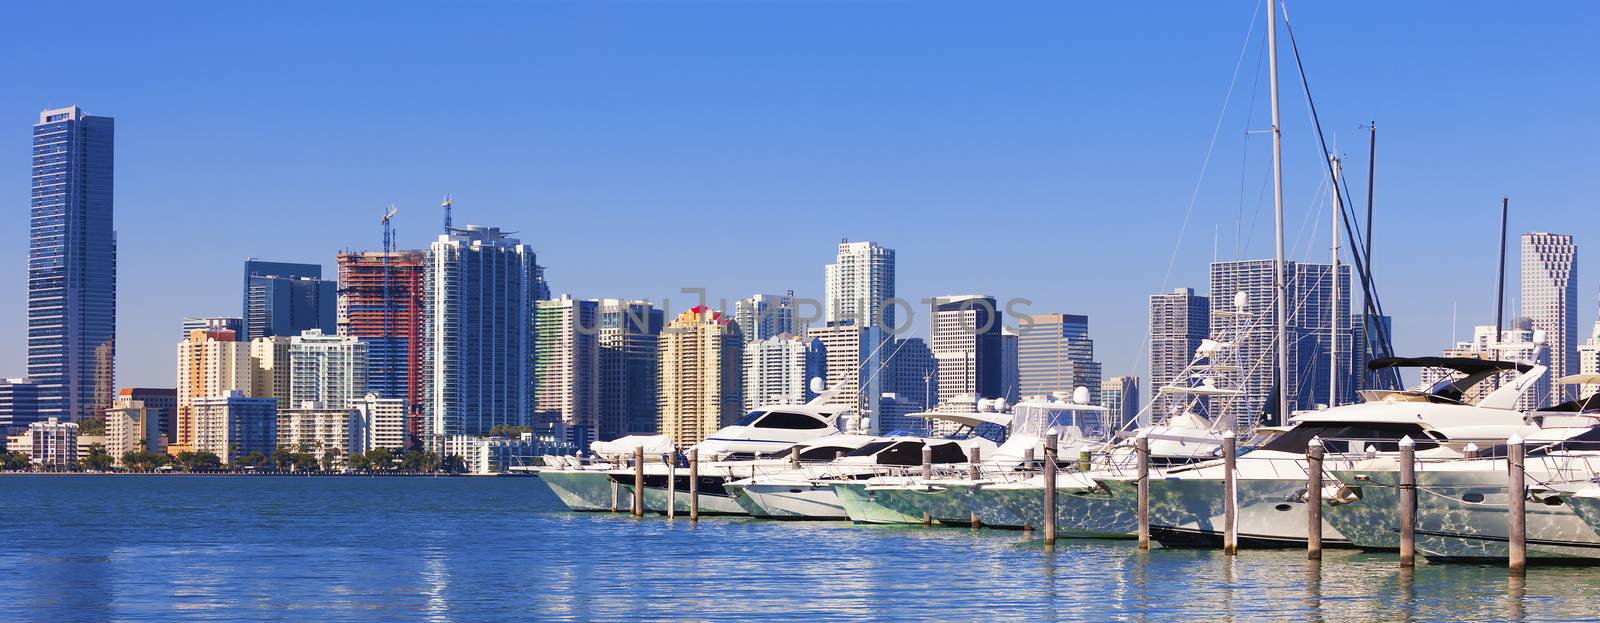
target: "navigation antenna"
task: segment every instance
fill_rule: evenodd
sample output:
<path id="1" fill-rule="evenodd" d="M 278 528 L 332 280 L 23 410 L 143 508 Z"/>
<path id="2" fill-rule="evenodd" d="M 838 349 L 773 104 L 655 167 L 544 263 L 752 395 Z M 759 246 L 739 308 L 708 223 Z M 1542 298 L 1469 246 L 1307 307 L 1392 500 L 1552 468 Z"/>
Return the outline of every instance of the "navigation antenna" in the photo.
<path id="1" fill-rule="evenodd" d="M 448 193 L 441 204 L 444 210 L 444 233 L 448 235 L 453 231 L 451 215 L 452 203 L 452 196 Z"/>

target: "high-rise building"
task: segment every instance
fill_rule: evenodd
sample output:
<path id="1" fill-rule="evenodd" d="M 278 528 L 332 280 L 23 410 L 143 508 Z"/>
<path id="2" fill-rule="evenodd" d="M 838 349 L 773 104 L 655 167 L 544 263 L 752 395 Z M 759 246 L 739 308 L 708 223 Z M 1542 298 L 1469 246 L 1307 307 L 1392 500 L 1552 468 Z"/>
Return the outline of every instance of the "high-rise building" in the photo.
<path id="1" fill-rule="evenodd" d="M 1020 333 L 1007 327 L 1003 327 L 1001 337 L 1001 386 L 1003 390 L 1003 397 L 1009 402 L 1014 403 L 1020 399 L 1021 393 L 1020 370 Z"/>
<path id="2" fill-rule="evenodd" d="M 1533 330 L 1545 331 L 1550 352 L 1551 376 L 1560 377 L 1576 372 L 1577 302 L 1577 267 L 1576 248 L 1572 235 L 1536 232 L 1521 235 L 1521 315 L 1531 318 Z M 1561 384 L 1552 384 L 1551 404 L 1564 402 L 1568 393 Z"/>
<path id="3" fill-rule="evenodd" d="M 1340 297 L 1334 301 L 1330 265 L 1288 262 L 1285 268 L 1291 313 L 1287 315 L 1289 379 L 1277 379 L 1277 352 L 1275 348 L 1276 304 L 1273 260 L 1213 262 L 1211 266 L 1211 289 L 1213 301 L 1230 301 L 1240 292 L 1246 292 L 1243 313 L 1212 314 L 1210 335 L 1224 336 L 1237 345 L 1238 371 L 1216 375 L 1220 386 L 1241 388 L 1245 395 L 1211 407 L 1214 417 L 1230 417 L 1241 430 L 1255 426 L 1266 416 L 1279 423 L 1290 414 L 1269 415 L 1269 403 L 1276 412 L 1276 386 L 1288 387 L 1289 410 L 1310 409 L 1329 402 L 1331 327 L 1334 317 L 1342 320 L 1338 331 L 1340 378 L 1348 381 L 1353 375 L 1349 321 L 1349 265 L 1339 266 Z M 1341 382 L 1339 404 L 1354 402 L 1354 383 Z"/>
<path id="4" fill-rule="evenodd" d="M 153 453 L 165 452 L 164 436 L 160 431 L 160 413 L 147 407 L 142 400 L 122 400 L 120 396 L 113 406 L 104 413 L 105 423 L 104 448 L 108 455 L 119 465 L 127 452 L 141 450 Z"/>
<path id="5" fill-rule="evenodd" d="M 749 412 L 762 405 L 777 404 L 804 404 L 816 395 L 809 388 L 810 378 L 822 378 L 826 372 L 826 356 L 821 341 L 815 338 L 809 339 L 785 333 L 764 339 L 747 342 L 744 346 L 744 409 Z"/>
<path id="6" fill-rule="evenodd" d="M 923 339 L 914 337 L 897 340 L 891 351 L 892 357 L 889 363 L 893 378 L 888 384 L 896 394 L 897 400 L 908 409 L 907 413 L 932 410 L 937 404 L 939 394 L 938 387 L 938 366 L 931 350 Z"/>
<path id="7" fill-rule="evenodd" d="M 931 350 L 938 366 L 939 404 L 958 404 L 953 400 L 959 396 L 969 400 L 1004 397 L 1003 372 L 1002 316 L 993 297 L 981 295 L 959 295 L 934 298 L 932 304 L 932 329 Z M 1027 378 L 1022 378 L 1023 390 L 1029 390 Z M 1019 351 L 1027 347 L 1019 341 Z"/>
<path id="8" fill-rule="evenodd" d="M 215 453 L 224 463 L 231 464 L 254 451 L 270 457 L 276 449 L 277 402 L 275 398 L 251 397 L 236 389 L 208 397 L 196 399 L 193 403 L 194 433 L 194 451 Z"/>
<path id="9" fill-rule="evenodd" d="M 820 342 L 824 355 L 824 382 L 829 391 L 838 388 L 826 403 L 832 405 L 847 405 L 855 409 L 858 415 L 866 419 L 869 431 L 875 434 L 891 431 L 895 422 L 883 422 L 884 417 L 899 415 L 884 412 L 883 403 L 885 394 L 893 395 L 894 371 L 889 367 L 891 355 L 896 344 L 886 338 L 881 328 L 847 323 L 830 323 L 808 330 L 808 337 L 815 338 Z"/>
<path id="10" fill-rule="evenodd" d="M 367 344 L 358 338 L 341 335 L 325 335 L 319 330 L 312 329 L 290 338 L 289 355 L 290 367 L 289 400 L 286 404 L 298 406 L 308 402 L 316 402 L 321 408 L 341 411 L 350 409 L 367 394 Z"/>
<path id="11" fill-rule="evenodd" d="M 114 384 L 117 249 L 113 218 L 114 147 L 115 119 L 86 115 L 76 106 L 42 111 L 33 129 L 27 307 L 27 376 L 37 384 L 40 418 L 58 417 L 64 421 L 100 416 L 110 405 Z"/>
<path id="12" fill-rule="evenodd" d="M 869 241 L 851 243 L 846 239 L 839 244 L 835 263 L 827 265 L 825 271 L 825 297 L 824 321 L 831 324 L 850 323 L 866 327 L 878 327 L 886 337 L 897 329 L 895 307 L 891 302 L 895 297 L 895 251 Z"/>
<path id="13" fill-rule="evenodd" d="M 34 465 L 50 469 L 66 469 L 75 465 L 78 457 L 79 443 L 79 427 L 77 423 L 64 421 L 54 416 L 44 420 L 32 422 L 27 428 L 29 456 Z"/>
<path id="14" fill-rule="evenodd" d="M 276 397 L 281 405 L 291 405 L 292 377 L 291 336 L 266 336 L 249 341 L 249 348 L 251 368 L 250 372 L 251 378 L 249 395 L 256 397 Z"/>
<path id="15" fill-rule="evenodd" d="M 336 312 L 337 298 L 335 282 L 321 279 L 322 265 L 276 262 L 249 259 L 245 261 L 244 276 L 243 317 L 247 338 L 252 340 L 260 337 L 297 335 L 306 330 L 317 329 L 332 335 L 337 331 Z"/>
<path id="16" fill-rule="evenodd" d="M 655 434 L 658 424 L 658 342 L 664 323 L 664 312 L 641 300 L 601 299 L 598 304 L 600 317 L 598 380 L 600 422 L 599 439 L 608 440 L 631 434 Z"/>
<path id="17" fill-rule="evenodd" d="M 1123 430 L 1132 418 L 1137 417 L 1139 412 L 1139 378 L 1134 376 L 1118 376 L 1104 379 L 1100 385 L 1101 406 L 1105 407 L 1106 424 L 1114 430 Z"/>
<path id="18" fill-rule="evenodd" d="M 409 411 L 405 400 L 400 398 L 383 398 L 373 393 L 369 393 L 359 402 L 354 405 L 357 420 L 355 426 L 360 439 L 352 447 L 352 452 L 369 452 L 380 447 L 399 451 L 407 446 Z"/>
<path id="19" fill-rule="evenodd" d="M 534 249 L 492 227 L 469 225 L 440 236 L 429 248 L 424 271 L 424 439 L 432 448 L 447 435 L 482 435 L 497 425 L 527 425 L 534 410 L 534 309 L 541 289 Z"/>
<path id="20" fill-rule="evenodd" d="M 367 389 L 382 398 L 404 398 L 410 414 L 420 416 L 422 393 L 423 251 L 406 250 L 389 252 L 351 252 L 338 254 L 338 292 L 337 321 L 339 334 L 357 337 L 367 344 Z M 412 434 L 420 433 L 420 418 L 416 418 Z"/>
<path id="21" fill-rule="evenodd" d="M 1385 342 L 1392 343 L 1393 329 L 1392 317 L 1385 315 L 1372 315 L 1361 313 L 1351 314 L 1350 323 L 1350 333 L 1353 337 L 1353 378 L 1358 384 L 1355 390 L 1372 389 L 1398 389 L 1402 383 L 1397 383 L 1392 371 L 1376 371 L 1368 368 L 1368 362 L 1376 358 L 1392 356 Z"/>
<path id="22" fill-rule="evenodd" d="M 176 439 L 177 397 L 177 390 L 173 388 L 124 387 L 120 389 L 112 405 L 113 410 L 138 406 L 142 411 L 145 425 L 155 427 L 154 433 L 145 429 L 144 434 L 153 434 L 159 443 L 153 445 L 147 444 L 149 452 L 163 452 L 167 444 Z M 113 454 L 114 458 L 120 459 L 120 454 Z"/>
<path id="23" fill-rule="evenodd" d="M 1586 375 L 1600 375 L 1600 320 L 1597 320 L 1592 329 L 1589 339 L 1577 348 L 1577 372 Z M 1600 392 L 1600 383 L 1587 383 L 1579 387 L 1579 397 L 1586 398 Z"/>
<path id="24" fill-rule="evenodd" d="M 201 318 L 187 317 L 182 320 L 182 326 L 179 338 L 181 340 L 188 336 L 191 331 L 198 329 L 212 332 L 224 330 L 232 331 L 234 335 L 242 337 L 246 335 L 242 318 L 234 317 L 205 317 Z"/>
<path id="25" fill-rule="evenodd" d="M 1512 322 L 1513 328 L 1501 332 L 1501 339 L 1495 340 L 1495 327 L 1491 325 L 1475 326 L 1472 340 L 1459 342 L 1443 351 L 1444 357 L 1478 358 L 1546 366 L 1550 366 L 1550 352 L 1544 332 L 1527 329 L 1525 319 L 1517 319 Z M 1521 374 L 1516 371 L 1502 371 L 1465 390 L 1460 398 L 1464 403 L 1474 404 Z M 1522 394 L 1516 406 L 1518 410 L 1529 411 L 1550 405 L 1551 376 L 1547 374 L 1535 381 L 1535 386 Z M 1423 368 L 1420 373 L 1421 382 L 1430 386 L 1455 373 L 1437 368 Z"/>
<path id="26" fill-rule="evenodd" d="M 1085 387 L 1090 393 L 1091 404 L 1100 404 L 1101 364 L 1095 360 L 1093 340 L 1089 337 L 1088 317 L 1083 315 L 1052 313 L 1028 315 L 1018 319 L 1018 365 L 1022 396 L 1072 396 L 1078 386 Z"/>
<path id="27" fill-rule="evenodd" d="M 804 336 L 804 326 L 798 326 L 796 318 L 796 300 L 792 290 L 784 295 L 758 294 L 735 302 L 735 322 L 738 323 L 747 343 L 758 340 L 763 340 L 783 334 Z"/>
<path id="28" fill-rule="evenodd" d="M 660 433 L 669 437 L 677 448 L 683 449 L 699 442 L 718 429 L 737 420 L 742 415 L 742 337 L 738 326 L 719 312 L 704 306 L 698 306 L 684 312 L 666 326 L 659 340 L 659 393 Z"/>
<path id="29" fill-rule="evenodd" d="M 0 379 L 0 434 L 7 434 L 19 430 L 40 419 L 39 408 L 39 386 L 28 377 Z"/>
<path id="30" fill-rule="evenodd" d="M 565 294 L 557 299 L 537 302 L 535 326 L 536 339 L 535 354 L 536 384 L 535 409 L 540 416 L 558 418 L 564 424 L 571 442 L 577 447 L 585 448 L 600 434 L 599 375 L 599 302 L 591 300 L 576 300 Z"/>
<path id="31" fill-rule="evenodd" d="M 1209 334 L 1211 305 L 1208 297 L 1196 295 L 1192 288 L 1178 288 L 1167 294 L 1158 294 L 1149 296 L 1150 376 L 1152 391 L 1151 419 L 1156 421 L 1175 415 L 1183 409 L 1184 403 L 1181 396 L 1159 394 L 1159 389 L 1173 383 L 1189 364 L 1203 341 Z M 1232 300 L 1231 294 L 1223 294 L 1224 300 Z"/>
<path id="32" fill-rule="evenodd" d="M 195 330 L 177 346 L 177 411 L 175 425 L 175 437 L 169 441 L 169 452 L 175 454 L 182 451 L 196 449 L 196 402 L 237 391 L 247 395 L 251 388 L 251 361 L 248 343 L 237 341 L 230 330 L 215 331 Z"/>

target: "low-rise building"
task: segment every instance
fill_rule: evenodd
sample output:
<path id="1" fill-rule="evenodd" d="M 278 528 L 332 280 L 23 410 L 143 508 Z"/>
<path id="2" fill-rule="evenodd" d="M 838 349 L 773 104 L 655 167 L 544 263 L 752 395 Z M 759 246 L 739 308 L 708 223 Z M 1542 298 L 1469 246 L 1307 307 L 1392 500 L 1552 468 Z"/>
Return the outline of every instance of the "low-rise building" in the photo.
<path id="1" fill-rule="evenodd" d="M 467 473 L 484 475 L 508 472 L 513 467 L 534 465 L 540 456 L 570 451 L 568 444 L 538 437 L 530 433 L 525 433 L 517 438 L 450 436 L 444 440 L 443 457 L 456 456 L 461 458 Z"/>
<path id="2" fill-rule="evenodd" d="M 33 464 L 46 469 L 66 469 L 74 466 L 78 458 L 78 424 L 51 417 L 46 420 L 30 423 L 27 432 L 28 453 Z"/>
<path id="3" fill-rule="evenodd" d="M 340 459 L 348 457 L 352 448 L 359 448 L 359 442 L 356 423 L 358 417 L 355 410 L 327 409 L 317 402 L 308 401 L 300 404 L 298 408 L 278 411 L 276 425 L 276 446 L 290 451 L 309 453 L 321 459 L 331 451 Z"/>
<path id="4" fill-rule="evenodd" d="M 125 453 L 142 450 L 153 453 L 165 452 L 166 438 L 162 431 L 163 424 L 169 411 L 149 407 L 144 400 L 128 400 L 120 395 L 105 414 L 106 432 L 104 438 L 105 450 L 119 466 Z"/>
<path id="5" fill-rule="evenodd" d="M 352 451 L 366 453 L 378 448 L 386 448 L 392 450 L 401 450 L 407 446 L 407 405 L 405 399 L 397 398 L 380 398 L 377 394 L 369 393 L 363 399 L 353 404 L 357 421 L 352 424 L 353 433 L 359 438 L 351 445 Z"/>
<path id="6" fill-rule="evenodd" d="M 277 399 L 269 397 L 250 397 L 237 389 L 211 397 L 195 399 L 194 406 L 195 450 L 215 453 L 224 463 L 231 464 L 241 457 L 256 451 L 270 456 L 276 448 L 276 429 Z"/>

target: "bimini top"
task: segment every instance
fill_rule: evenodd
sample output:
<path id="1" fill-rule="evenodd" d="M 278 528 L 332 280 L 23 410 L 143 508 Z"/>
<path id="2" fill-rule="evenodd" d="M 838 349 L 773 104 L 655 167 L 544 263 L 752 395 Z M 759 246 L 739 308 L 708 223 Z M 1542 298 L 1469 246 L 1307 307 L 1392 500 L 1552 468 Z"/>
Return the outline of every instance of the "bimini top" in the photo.
<path id="1" fill-rule="evenodd" d="M 1427 367 L 1444 368 L 1461 372 L 1468 375 L 1484 372 L 1507 370 L 1514 370 L 1518 372 L 1527 372 L 1533 368 L 1531 364 L 1465 357 L 1446 357 L 1431 356 L 1427 357 L 1384 357 L 1371 360 L 1368 364 L 1369 369 L 1375 370 L 1402 367 Z"/>

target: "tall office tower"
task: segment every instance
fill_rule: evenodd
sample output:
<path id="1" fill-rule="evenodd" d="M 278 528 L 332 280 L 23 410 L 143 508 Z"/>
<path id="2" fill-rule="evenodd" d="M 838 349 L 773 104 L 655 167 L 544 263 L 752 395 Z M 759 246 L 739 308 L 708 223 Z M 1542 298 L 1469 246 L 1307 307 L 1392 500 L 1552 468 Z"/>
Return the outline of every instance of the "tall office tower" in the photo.
<path id="1" fill-rule="evenodd" d="M 1021 395 L 1020 370 L 1020 334 L 1012 329 L 1003 327 L 1001 335 L 1001 386 L 1003 390 L 1003 397 L 1008 401 L 1014 403 L 1018 401 Z"/>
<path id="2" fill-rule="evenodd" d="M 558 299 L 537 302 L 535 326 L 536 411 L 543 416 L 558 418 L 566 427 L 570 441 L 576 447 L 585 448 L 600 435 L 599 377 L 599 303 L 592 300 L 576 300 L 566 294 Z"/>
<path id="3" fill-rule="evenodd" d="M 367 344 L 356 337 L 341 335 L 325 335 L 319 330 L 312 329 L 290 338 L 289 355 L 290 368 L 289 399 L 287 403 L 279 402 L 280 409 L 299 408 L 305 403 L 314 402 L 324 409 L 349 410 L 367 394 Z"/>
<path id="4" fill-rule="evenodd" d="M 1558 378 L 1575 372 L 1577 321 L 1577 264 L 1575 244 L 1571 235 L 1536 232 L 1521 235 L 1521 314 L 1532 319 L 1534 330 L 1542 330 L 1546 334 L 1551 355 L 1551 376 Z M 1561 384 L 1553 384 L 1550 405 L 1564 402 L 1568 393 Z"/>
<path id="5" fill-rule="evenodd" d="M 243 319 L 236 317 L 209 317 L 199 318 L 187 317 L 183 319 L 179 339 L 181 340 L 188 336 L 190 332 L 197 329 L 211 331 L 228 330 L 241 337 L 245 335 Z"/>
<path id="6" fill-rule="evenodd" d="M 75 106 L 42 111 L 33 130 L 33 149 L 27 305 L 27 376 L 38 384 L 40 417 L 73 420 L 100 416 L 110 405 L 113 390 L 116 322 L 116 239 L 113 224 L 114 118 L 87 115 Z"/>
<path id="7" fill-rule="evenodd" d="M 226 330 L 216 331 L 194 330 L 177 347 L 177 412 L 174 437 L 169 441 L 169 452 L 175 454 L 182 451 L 196 449 L 195 402 L 236 391 L 248 394 L 251 388 L 251 363 L 249 343 L 236 341 L 234 333 Z"/>
<path id="8" fill-rule="evenodd" d="M 251 397 L 236 389 L 208 397 L 196 399 L 193 403 L 194 435 L 194 450 L 215 453 L 224 463 L 233 464 L 241 457 L 256 451 L 269 456 L 276 450 L 277 402 L 275 398 Z"/>
<path id="9" fill-rule="evenodd" d="M 658 424 L 658 341 L 664 324 L 663 311 L 642 300 L 602 299 L 598 302 L 600 319 L 598 381 L 600 421 L 599 439 L 608 440 L 631 434 L 655 434 Z"/>
<path id="10" fill-rule="evenodd" d="M 895 251 L 873 242 L 851 242 L 844 240 L 839 244 L 835 263 L 827 265 L 825 271 L 825 299 L 824 320 L 828 323 L 853 323 L 864 326 L 881 328 L 886 336 L 897 329 L 895 307 L 890 302 L 895 296 Z"/>
<path id="11" fill-rule="evenodd" d="M 1026 396 L 1071 396 L 1078 386 L 1089 389 L 1092 404 L 1100 404 L 1101 364 L 1094 359 L 1094 345 L 1089 336 L 1088 317 L 1083 315 L 1053 313 L 1049 314 L 1036 314 L 1019 318 L 1018 365 L 1022 394 Z"/>
<path id="12" fill-rule="evenodd" d="M 410 413 L 420 415 L 422 394 L 423 251 L 338 253 L 338 291 L 337 322 L 339 334 L 358 337 L 368 345 L 367 388 L 382 398 L 404 398 Z"/>
<path id="13" fill-rule="evenodd" d="M 1203 296 L 1196 296 L 1192 288 L 1177 288 L 1168 294 L 1158 294 L 1149 296 L 1150 372 L 1152 391 L 1151 421 L 1156 422 L 1179 413 L 1186 406 L 1182 396 L 1161 395 L 1158 389 L 1173 383 L 1188 365 L 1210 330 L 1210 298 Z M 1232 301 L 1231 294 L 1223 297 L 1225 301 Z"/>
<path id="14" fill-rule="evenodd" d="M 1396 383 L 1395 378 L 1388 372 L 1380 372 L 1369 369 L 1367 364 L 1372 360 L 1381 357 L 1393 356 L 1384 344 L 1386 337 L 1392 344 L 1393 330 L 1392 317 L 1385 315 L 1372 315 L 1361 313 L 1355 313 L 1350 316 L 1350 331 L 1353 341 L 1352 379 L 1358 383 L 1354 390 L 1373 389 L 1399 389 L 1402 383 Z"/>
<path id="15" fill-rule="evenodd" d="M 953 399 L 960 396 L 967 400 L 1003 397 L 1002 317 L 993 297 L 981 295 L 960 295 L 934 298 L 932 304 L 933 315 L 931 349 L 938 366 L 939 403 L 954 405 Z M 1024 390 L 1030 390 L 1027 379 L 1023 377 Z M 1026 347 L 1019 338 L 1019 352 Z"/>
<path id="16" fill-rule="evenodd" d="M 249 258 L 245 263 L 244 275 L 243 316 L 247 339 L 278 335 L 294 336 L 305 330 L 317 329 L 331 335 L 337 331 L 336 312 L 336 282 L 321 279 L 322 265 L 263 261 Z"/>
<path id="17" fill-rule="evenodd" d="M 469 225 L 442 235 L 430 246 L 424 271 L 424 401 L 423 436 L 429 447 L 436 447 L 448 435 L 482 435 L 497 425 L 527 425 L 534 410 L 534 339 L 532 323 L 539 287 L 534 249 L 492 227 Z"/>
<path id="18" fill-rule="evenodd" d="M 1600 320 L 1597 320 L 1592 330 L 1588 340 L 1577 348 L 1578 373 L 1588 375 L 1600 375 Z M 1585 383 L 1579 389 L 1579 397 L 1586 398 L 1600 392 L 1600 383 Z"/>
<path id="19" fill-rule="evenodd" d="M 0 435 L 13 433 L 40 419 L 39 414 L 39 385 L 25 377 L 0 379 Z"/>
<path id="20" fill-rule="evenodd" d="M 938 403 L 938 366 L 932 352 L 922 338 L 907 338 L 898 340 L 891 348 L 892 357 L 889 363 L 892 377 L 886 385 L 894 391 L 898 401 L 906 405 L 909 413 L 932 410 Z"/>
<path id="21" fill-rule="evenodd" d="M 1102 402 L 1100 404 L 1107 409 L 1105 413 L 1107 424 L 1115 430 L 1123 430 L 1128 424 L 1130 419 L 1138 417 L 1139 411 L 1139 378 L 1134 376 L 1117 376 L 1103 380 L 1100 386 Z"/>
<path id="22" fill-rule="evenodd" d="M 269 336 L 254 339 L 249 342 L 250 370 L 250 388 L 249 395 L 256 397 L 276 397 L 280 405 L 291 405 L 292 373 L 292 364 L 290 352 L 292 338 L 288 336 Z"/>
<path id="23" fill-rule="evenodd" d="M 736 301 L 735 306 L 735 320 L 739 325 L 746 343 L 758 340 L 763 340 L 783 334 L 804 336 L 804 327 L 797 326 L 796 313 L 796 301 L 792 290 L 784 295 L 758 294 Z"/>
<path id="24" fill-rule="evenodd" d="M 152 447 L 148 451 L 157 452 L 164 450 L 164 446 L 176 438 L 176 422 L 178 402 L 176 388 L 125 387 L 120 389 L 112 405 L 113 409 L 129 407 L 137 403 L 143 406 L 149 424 L 156 427 L 155 434 L 161 438 L 161 448 Z M 115 459 L 121 457 L 114 454 Z"/>
<path id="25" fill-rule="evenodd" d="M 1243 388 L 1245 395 L 1211 407 L 1215 417 L 1229 417 L 1242 430 L 1260 423 L 1269 404 L 1276 408 L 1275 385 L 1278 358 L 1274 343 L 1276 319 L 1273 260 L 1215 262 L 1211 266 L 1211 293 L 1216 305 L 1230 304 L 1237 292 L 1246 292 L 1244 314 L 1212 313 L 1210 334 L 1239 345 L 1237 355 L 1240 371 L 1217 375 L 1219 385 Z M 1290 410 L 1309 409 L 1329 402 L 1331 322 L 1336 317 L 1342 320 L 1339 328 L 1341 379 L 1350 379 L 1353 373 L 1349 325 L 1349 265 L 1341 265 L 1338 276 L 1340 297 L 1334 301 L 1330 265 L 1289 262 L 1285 268 L 1291 312 L 1287 317 L 1289 378 L 1281 380 L 1288 391 Z M 1354 402 L 1353 383 L 1341 382 L 1339 404 Z M 1289 414 L 1269 416 L 1273 422 L 1282 422 Z"/>
<path id="26" fill-rule="evenodd" d="M 849 405 L 866 420 L 870 431 L 875 434 L 895 430 L 884 426 L 883 400 L 885 393 L 893 394 L 894 371 L 889 366 L 891 354 L 895 346 L 880 328 L 859 326 L 853 323 L 828 324 L 810 329 L 807 336 L 819 340 L 824 353 L 824 381 L 827 389 L 839 388 L 826 403 L 837 405 Z"/>
<path id="27" fill-rule="evenodd" d="M 369 452 L 380 447 L 395 450 L 403 449 L 407 446 L 409 413 L 408 407 L 404 400 L 399 398 L 383 398 L 374 393 L 370 393 L 354 406 L 357 420 L 356 426 L 360 435 L 359 442 L 352 447 L 352 452 Z"/>
<path id="28" fill-rule="evenodd" d="M 742 337 L 738 326 L 720 313 L 705 306 L 698 306 L 684 312 L 668 324 L 661 334 L 659 345 L 659 431 L 670 438 L 677 448 L 684 449 L 699 442 L 718 429 L 737 420 L 742 415 Z"/>
<path id="29" fill-rule="evenodd" d="M 810 378 L 822 378 L 826 373 L 826 354 L 821 341 L 815 338 L 808 339 L 786 333 L 764 339 L 747 342 L 744 346 L 744 411 L 753 411 L 757 406 L 773 404 L 804 404 L 816 395 L 809 388 Z"/>

